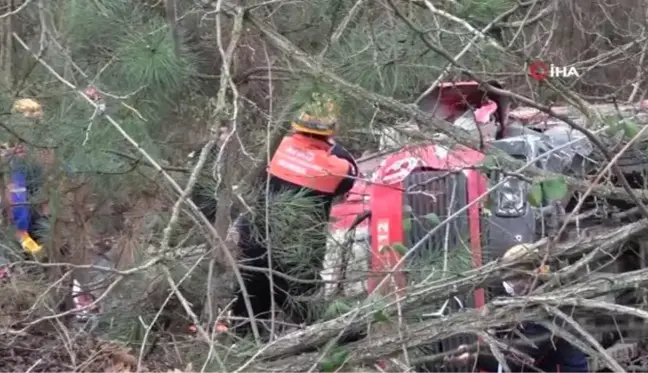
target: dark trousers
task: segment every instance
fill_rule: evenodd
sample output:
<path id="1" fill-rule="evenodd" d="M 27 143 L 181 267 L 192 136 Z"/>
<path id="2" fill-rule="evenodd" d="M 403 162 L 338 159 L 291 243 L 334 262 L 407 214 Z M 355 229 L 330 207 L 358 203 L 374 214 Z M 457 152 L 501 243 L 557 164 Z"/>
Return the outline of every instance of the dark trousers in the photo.
<path id="1" fill-rule="evenodd" d="M 277 274 L 272 275 L 274 288 L 271 292 L 270 273 L 268 263 L 267 249 L 265 245 L 252 237 L 250 223 L 245 219 L 238 218 L 237 225 L 240 239 L 239 246 L 241 253 L 241 264 L 259 269 L 260 270 L 241 270 L 244 280 L 244 284 L 248 294 L 254 316 L 258 323 L 260 332 L 268 330 L 259 320 L 266 321 L 271 319 L 272 299 L 274 295 L 275 310 L 282 310 L 287 317 L 286 322 L 297 324 L 310 323 L 314 321 L 309 302 L 302 299 L 294 299 L 295 296 L 302 297 L 312 295 L 318 290 L 319 286 L 314 275 L 308 277 L 309 282 L 295 281 Z M 241 318 L 250 318 L 241 292 L 239 291 L 232 309 L 232 315 Z M 317 254 L 308 260 L 313 274 L 320 273 L 323 261 Z M 284 274 L 289 271 L 281 261 L 273 257 L 272 271 Z M 235 332 L 240 335 L 247 334 L 250 330 L 251 325 L 247 322 L 242 323 L 236 320 L 240 327 L 235 327 Z"/>

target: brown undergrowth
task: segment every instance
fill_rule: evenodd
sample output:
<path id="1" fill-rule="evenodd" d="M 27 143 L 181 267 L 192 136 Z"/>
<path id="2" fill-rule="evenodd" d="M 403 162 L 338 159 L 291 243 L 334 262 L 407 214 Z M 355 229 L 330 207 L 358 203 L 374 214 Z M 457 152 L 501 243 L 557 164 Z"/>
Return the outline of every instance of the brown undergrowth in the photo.
<path id="1" fill-rule="evenodd" d="M 74 371 L 127 371 L 136 361 L 126 348 L 116 343 L 76 333 L 67 328 L 70 318 L 51 319 L 58 309 L 59 292 L 49 284 L 32 269 L 28 271 L 15 267 L 10 279 L 0 282 L 0 371 L 6 372 L 11 371 L 53 372 Z"/>
<path id="2" fill-rule="evenodd" d="M 128 340 L 119 329 L 114 334 L 111 329 L 92 332 L 81 331 L 72 315 L 57 317 L 65 308 L 69 286 L 67 281 L 56 282 L 64 271 L 60 268 L 44 268 L 37 265 L 15 264 L 11 271 L 11 278 L 0 281 L 0 371 L 61 372 L 77 371 L 82 372 L 137 372 L 138 351 L 134 351 L 122 341 Z M 95 251 L 105 251 L 115 267 L 128 266 L 134 259 L 134 250 L 140 248 L 142 224 L 138 224 L 146 214 L 145 210 L 156 207 L 141 201 L 132 206 L 145 211 L 115 212 L 114 205 L 99 212 L 120 213 L 128 228 L 110 235 L 85 230 L 84 224 L 67 224 L 67 235 L 75 234 L 73 242 L 94 244 L 89 246 L 80 245 L 71 252 L 75 264 L 87 262 Z M 158 349 L 147 354 L 140 371 L 165 371 L 174 370 L 173 363 L 166 363 L 171 360 L 162 349 Z M 119 305 L 125 295 L 128 300 L 122 306 L 128 307 L 129 302 L 147 303 L 148 299 L 141 294 L 128 294 L 116 288 L 109 300 Z M 111 241 L 107 247 L 97 247 L 107 241 Z M 99 288 L 98 295 L 105 290 Z M 129 299 L 137 295 L 137 300 Z M 137 350 L 137 343 L 132 347 Z"/>
<path id="3" fill-rule="evenodd" d="M 84 372 L 131 372 L 136 370 L 137 360 L 130 349 L 118 343 L 104 340 L 88 335 L 69 336 L 68 340 L 64 341 L 63 336 L 56 333 L 48 332 L 33 331 L 28 333 L 12 334 L 5 331 L 3 340 L 0 344 L 0 371 L 63 372 L 77 371 Z M 157 371 L 167 368 L 161 364 L 144 364 L 142 371 Z"/>
<path id="4" fill-rule="evenodd" d="M 68 298 L 70 281 L 58 281 L 66 270 L 61 267 L 47 268 L 37 265 L 14 263 L 10 278 L 0 281 L 0 372 L 9 371 L 53 372 L 66 371 L 103 372 L 127 372 L 136 371 L 139 351 L 132 351 L 123 341 L 131 342 L 125 327 L 116 325 L 93 332 L 81 331 L 72 315 L 56 317 L 64 310 Z M 165 210 L 165 197 L 124 190 L 109 200 L 103 199 L 92 191 L 92 186 L 83 179 L 62 181 L 50 187 L 59 191 L 61 209 L 57 211 L 51 243 L 45 246 L 50 262 L 81 264 L 91 264 L 97 254 L 103 254 L 115 268 L 126 268 L 131 266 L 137 261 L 138 251 L 142 250 L 150 239 L 151 217 Z M 127 292 L 117 287 L 106 299 L 123 314 L 127 311 L 144 308 L 149 300 L 143 293 Z M 161 348 L 146 354 L 141 371 L 165 371 L 174 369 Z M 75 270 L 75 276 L 81 280 L 96 275 L 86 270 Z M 116 276 L 107 276 L 104 286 L 94 291 L 99 296 Z M 135 301 L 139 307 L 130 307 Z M 136 343 L 130 345 L 138 350 Z"/>

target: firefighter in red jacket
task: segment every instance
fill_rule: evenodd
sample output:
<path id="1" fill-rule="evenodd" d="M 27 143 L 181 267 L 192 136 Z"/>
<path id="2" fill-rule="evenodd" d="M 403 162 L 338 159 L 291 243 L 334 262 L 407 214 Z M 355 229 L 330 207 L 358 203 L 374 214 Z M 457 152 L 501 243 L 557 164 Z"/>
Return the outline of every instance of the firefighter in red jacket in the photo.
<path id="1" fill-rule="evenodd" d="M 297 324 L 314 322 L 314 315 L 310 314 L 309 301 L 302 299 L 316 293 L 319 288 L 317 283 L 322 269 L 326 245 L 326 227 L 333 199 L 350 192 L 358 173 L 358 167 L 352 156 L 340 146 L 334 143 L 332 139 L 337 123 L 337 114 L 334 102 L 324 99 L 307 106 L 292 124 L 294 132 L 283 139 L 268 166 L 268 192 L 262 185 L 261 200 L 254 218 L 240 218 L 236 221 L 243 264 L 265 271 L 244 271 L 245 284 L 256 320 L 270 320 L 271 297 L 274 296 L 275 305 Z M 249 318 L 243 297 L 239 295 L 232 308 L 232 316 L 239 318 Z M 293 202 L 293 220 L 280 215 L 281 207 L 278 201 Z M 273 270 L 288 276 L 273 275 L 274 291 L 270 291 L 270 280 L 268 268 L 268 246 L 270 246 Z M 290 253 L 298 252 L 295 256 L 301 257 L 300 263 L 290 259 Z M 291 222 L 280 228 L 275 223 L 279 220 Z M 235 329 L 239 332 L 250 330 L 248 324 Z M 266 239 L 266 216 L 271 239 Z M 309 201 L 306 204 L 296 201 Z"/>

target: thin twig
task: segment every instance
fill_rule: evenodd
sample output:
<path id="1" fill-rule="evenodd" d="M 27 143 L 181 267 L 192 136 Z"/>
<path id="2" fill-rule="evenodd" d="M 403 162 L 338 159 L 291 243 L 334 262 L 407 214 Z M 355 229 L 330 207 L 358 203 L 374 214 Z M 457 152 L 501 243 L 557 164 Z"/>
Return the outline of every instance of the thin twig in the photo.
<path id="1" fill-rule="evenodd" d="M 601 356 L 607 363 L 610 369 L 611 369 L 615 372 L 626 372 L 616 360 L 610 356 L 607 352 L 593 336 L 582 328 L 573 318 L 567 315 L 555 307 L 545 305 L 544 307 L 549 313 L 554 315 L 565 321 L 567 323 L 586 339 L 598 352 Z"/>
<path id="2" fill-rule="evenodd" d="M 109 115 L 104 115 L 104 117 L 128 142 L 138 150 L 142 155 L 169 183 L 178 194 L 182 195 L 183 190 L 180 186 L 149 153 L 140 146 L 123 128 L 120 124 Z M 98 105 L 81 90 L 73 84 L 64 78 L 52 67 L 37 55 L 33 53 L 26 43 L 15 33 L 12 33 L 13 37 L 19 42 L 24 49 L 31 53 L 33 57 L 55 77 L 61 82 L 73 90 L 94 108 L 98 108 Z M 226 247 L 225 243 L 213 226 L 191 199 L 185 199 L 185 202 L 196 216 L 198 216 L 201 221 L 210 232 L 218 241 L 222 248 Z M 239 284 L 240 284 L 242 293 L 247 297 L 247 291 L 244 284 L 243 278 L 239 270 L 235 259 L 229 250 L 222 250 L 226 260 L 232 269 Z M 251 313 L 252 308 L 248 300 L 246 304 Z M 238 12 L 240 19 L 242 19 L 242 13 Z"/>
<path id="3" fill-rule="evenodd" d="M 271 271 L 273 267 L 272 242 L 270 234 L 270 203 L 267 199 L 270 195 L 270 177 L 267 177 L 265 185 L 265 217 L 264 221 L 265 229 L 265 236 L 267 244 L 267 261 L 268 267 Z M 276 312 L 275 287 L 273 275 L 268 276 L 269 281 L 270 305 L 271 320 L 270 333 L 270 340 L 273 340 L 275 336 Z M 268 66 L 268 79 L 269 101 L 269 118 L 273 117 L 273 95 L 272 72 L 270 64 L 270 60 L 266 44 L 263 42 L 264 53 Z M 266 162 L 270 164 L 272 153 L 271 154 L 270 144 L 271 128 L 272 120 L 269 119 L 266 128 Z"/>
<path id="4" fill-rule="evenodd" d="M 26 7 L 30 4 L 32 0 L 25 0 L 20 6 L 15 9 L 1 15 L 0 14 L 0 19 L 3 19 L 16 14 L 23 10 Z"/>

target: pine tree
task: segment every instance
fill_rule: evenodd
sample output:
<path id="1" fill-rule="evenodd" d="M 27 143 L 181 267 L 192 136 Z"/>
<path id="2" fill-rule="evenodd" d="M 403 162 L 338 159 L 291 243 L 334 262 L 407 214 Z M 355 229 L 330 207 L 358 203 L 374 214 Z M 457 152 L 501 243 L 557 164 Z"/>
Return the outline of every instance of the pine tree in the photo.
<path id="1" fill-rule="evenodd" d="M 19 38 L 12 39 L 11 85 L 0 86 L 0 122 L 5 130 L 0 132 L 0 141 L 14 143 L 21 141 L 26 143 L 30 158 L 46 147 L 55 151 L 55 163 L 45 180 L 42 198 L 50 201 L 54 241 L 48 240 L 46 247 L 51 258 L 83 262 L 85 253 L 94 248 L 98 232 L 117 234 L 110 220 L 87 210 L 90 203 L 98 209 L 107 204 L 118 210 L 121 205 L 138 201 L 144 192 L 150 193 L 156 189 L 157 199 L 164 203 L 176 197 L 164 186 L 160 187 L 161 180 L 138 152 L 105 118 L 109 114 L 149 155 L 165 164 L 174 164 L 179 168 L 185 167 L 186 149 L 197 146 L 186 141 L 196 140 L 185 135 L 196 131 L 196 123 L 209 116 L 208 97 L 195 92 L 200 88 L 196 78 L 199 59 L 182 34 L 177 45 L 162 13 L 145 2 L 115 0 L 101 1 L 34 2 L 12 18 Z M 127 336 L 132 325 L 137 326 L 137 314 L 156 312 L 139 299 L 134 298 L 117 305 L 116 313 L 107 312 L 106 317 L 120 316 L 123 322 L 117 329 Z M 43 106 L 44 118 L 36 127 L 20 115 L 10 111 L 14 99 L 28 97 L 36 100 Z M 105 102 L 105 112 L 96 111 L 78 92 L 92 87 L 97 89 Z M 139 237 L 134 243 L 135 265 L 150 256 L 145 249 L 147 242 Z M 139 274 L 129 280 L 129 285 L 145 290 L 152 278 Z M 35 55 L 76 88 L 72 90 L 36 59 Z M 160 234 L 161 228 L 153 215 L 149 220 L 152 237 Z M 64 246 L 67 256 L 60 259 L 60 251 Z M 175 177 L 182 180 L 186 174 L 176 172 Z M 124 311 L 131 301 L 132 314 Z M 90 198 L 83 198 L 84 190 L 89 192 Z M 19 41 L 24 41 L 29 49 L 24 48 Z"/>
<path id="2" fill-rule="evenodd" d="M 99 230 L 109 223 L 97 216 L 88 224 L 69 210 L 86 210 L 81 198 L 68 198 L 87 193 L 96 201 L 107 200 L 120 207 L 149 197 L 165 207 L 143 212 L 148 227 L 132 249 L 135 265 L 156 256 L 177 193 L 105 117 L 113 117 L 144 151 L 160 162 L 184 186 L 197 157 L 188 160 L 187 154 L 202 147 L 212 129 L 229 126 L 234 104 L 238 105 L 237 133 L 231 138 L 225 164 L 217 165 L 214 153 L 200 175 L 197 190 L 209 200 L 245 199 L 233 216 L 249 207 L 258 215 L 257 197 L 263 190 L 261 180 L 253 179 L 239 197 L 231 186 L 247 180 L 250 170 L 264 170 L 266 148 L 274 133 L 287 133 L 290 121 L 317 95 L 327 95 L 340 105 L 340 142 L 359 156 L 365 150 L 376 150 L 381 130 L 408 119 L 388 112 L 361 97 L 351 95 L 314 71 L 305 72 L 279 50 L 274 50 L 253 25 L 246 23 L 231 71 L 240 93 L 227 92 L 225 109 L 215 115 L 222 63 L 213 20 L 217 13 L 210 2 L 176 1 L 179 28 L 171 24 L 160 2 L 141 0 L 43 0 L 30 3 L 10 17 L 11 25 L 0 20 L 0 127 L 0 141 L 29 143 L 29 157 L 38 158 L 47 150 L 55 150 L 55 165 L 41 196 L 51 201 L 54 219 L 78 226 L 77 234 L 60 237 L 64 244 L 81 247 L 90 245 L 78 233 L 90 226 Z M 513 20 L 522 21 L 535 12 L 533 6 L 512 0 L 385 1 L 321 0 L 290 2 L 262 2 L 241 2 L 248 12 L 260 18 L 317 61 L 319 66 L 364 89 L 411 104 L 441 74 L 444 81 L 466 80 L 466 75 L 448 63 L 445 53 L 486 80 L 502 78 L 534 95 L 541 89 L 527 82 L 525 68 L 529 58 L 546 57 L 547 49 L 533 38 L 540 32 L 510 24 Z M 169 283 L 158 266 L 125 279 L 127 289 L 114 298 L 115 335 L 124 339 L 141 339 L 148 324 L 168 295 Z M 313 239 L 321 240 L 318 223 L 304 218 L 297 199 L 273 204 L 275 241 L 295 272 L 309 271 L 301 265 Z M 202 251 L 182 251 L 192 245 L 219 246 L 192 213 L 183 213 L 179 227 L 173 231 L 168 265 L 173 279 L 179 282 Z M 579 37 L 588 48 L 573 48 L 566 41 L 551 58 L 590 56 L 599 52 L 589 38 L 605 30 L 607 40 L 601 50 L 612 50 L 638 36 L 632 32 L 640 22 L 632 12 L 621 23 L 630 30 L 618 30 L 605 12 L 589 18 L 596 26 Z M 10 110 L 15 99 L 29 97 L 41 102 L 45 115 L 38 127 Z M 198 271 L 182 285 L 182 291 L 198 308 L 205 293 L 207 271 Z M 438 267 L 439 257 L 418 258 L 421 268 L 413 268 L 412 282 L 435 277 L 425 272 Z M 594 77 L 578 84 L 597 93 L 624 92 L 630 88 L 604 87 L 598 76 L 606 76 L 607 67 Z M 78 92 L 90 87 L 97 88 L 105 101 L 106 113 L 97 112 Z M 142 295 L 150 283 L 161 283 L 160 303 Z M 227 40 L 232 12 L 222 11 L 222 33 Z M 449 271 L 461 272 L 467 264 L 464 256 L 452 260 Z M 537 29 L 574 26 L 573 22 L 554 22 L 543 23 Z M 474 35 L 505 13 L 482 38 Z M 39 62 L 39 58 L 76 89 L 72 89 Z M 564 94 L 539 92 L 549 102 Z M 628 47 L 623 52 L 638 59 L 639 51 Z M 219 180 L 220 165 L 227 169 L 225 180 Z M 295 228 L 300 225 L 314 229 L 306 234 Z M 563 39 L 577 38 L 564 29 Z M 473 45 L 461 54 L 470 41 Z"/>

